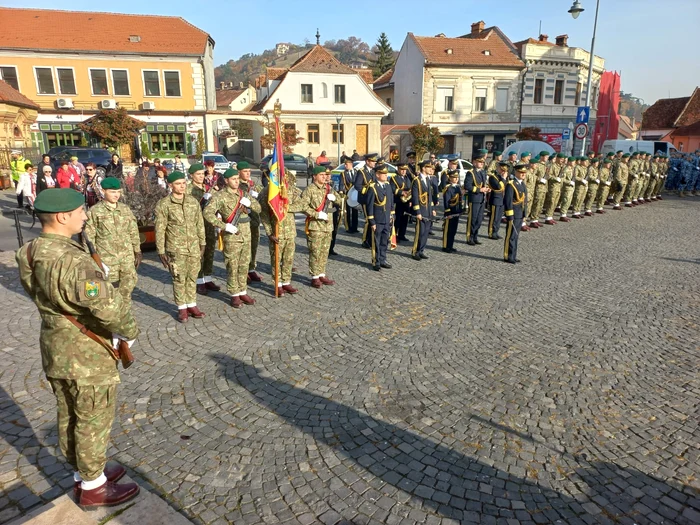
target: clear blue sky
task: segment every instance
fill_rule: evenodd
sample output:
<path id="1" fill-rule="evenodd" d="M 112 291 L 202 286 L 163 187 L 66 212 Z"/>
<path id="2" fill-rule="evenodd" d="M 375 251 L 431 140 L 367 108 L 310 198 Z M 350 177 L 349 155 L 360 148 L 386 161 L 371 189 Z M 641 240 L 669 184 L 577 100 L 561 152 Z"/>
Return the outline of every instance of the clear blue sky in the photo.
<path id="1" fill-rule="evenodd" d="M 315 43 L 316 27 L 320 29 L 321 41 L 358 36 L 372 46 L 381 32 L 386 32 L 394 49 L 399 49 L 408 31 L 428 37 L 443 32 L 449 37 L 468 33 L 472 22 L 484 20 L 487 26 L 498 25 L 512 41 L 517 41 L 531 36 L 537 37 L 541 20 L 542 30 L 552 39 L 557 35 L 568 33 L 570 46 L 590 48 L 596 0 L 581 0 L 584 13 L 575 21 L 567 12 L 573 0 L 504 0 L 499 3 L 473 0 L 405 0 L 398 2 L 355 0 L 348 2 L 302 2 L 295 0 L 256 0 L 249 2 L 214 0 L 187 1 L 179 0 L 154 0 L 148 1 L 124 0 L 111 4 L 101 4 L 94 1 L 72 0 L 67 5 L 45 0 L 12 0 L 2 5 L 17 7 L 55 8 L 59 4 L 63 9 L 84 10 L 113 10 L 121 12 L 180 16 L 209 33 L 216 40 L 215 61 L 217 65 L 247 53 L 259 53 L 281 41 L 300 43 L 306 38 Z M 622 71 L 622 89 L 644 99 L 649 104 L 660 98 L 687 96 L 700 82 L 700 61 L 697 57 L 698 31 L 700 24 L 700 0 L 601 0 L 601 5 L 595 52 L 606 60 L 606 69 Z M 77 31 L 70 38 L 90 38 Z M 168 31 L 167 27 L 154 27 L 154 31 Z"/>

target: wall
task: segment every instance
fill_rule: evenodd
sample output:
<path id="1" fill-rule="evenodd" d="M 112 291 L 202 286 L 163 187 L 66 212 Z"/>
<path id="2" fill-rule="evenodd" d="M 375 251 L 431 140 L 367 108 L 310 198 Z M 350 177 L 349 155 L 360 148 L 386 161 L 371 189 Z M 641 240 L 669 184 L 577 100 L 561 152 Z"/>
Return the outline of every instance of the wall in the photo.
<path id="1" fill-rule="evenodd" d="M 30 127 L 37 117 L 37 111 L 33 109 L 23 108 L 5 103 L 0 102 L 0 149 L 5 148 L 27 148 L 32 146 L 32 140 Z M 14 135 L 16 130 L 19 136 Z"/>
<path id="2" fill-rule="evenodd" d="M 393 104 L 394 111 L 393 116 L 394 124 L 420 124 L 423 120 L 422 108 L 423 100 L 423 77 L 425 60 L 411 37 L 407 35 L 396 62 L 392 79 L 394 83 L 394 96 L 395 100 Z"/>

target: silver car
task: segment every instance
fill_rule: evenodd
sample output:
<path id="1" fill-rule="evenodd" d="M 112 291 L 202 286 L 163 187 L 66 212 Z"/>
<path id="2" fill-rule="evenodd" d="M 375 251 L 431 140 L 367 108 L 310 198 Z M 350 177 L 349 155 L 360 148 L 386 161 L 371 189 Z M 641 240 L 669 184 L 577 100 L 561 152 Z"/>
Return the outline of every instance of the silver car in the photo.
<path id="1" fill-rule="evenodd" d="M 227 158 L 220 154 L 212 153 L 204 153 L 202 159 L 202 164 L 208 161 L 212 161 L 215 163 L 214 168 L 217 171 L 222 172 L 226 170 L 231 167 L 233 163 L 227 160 Z"/>

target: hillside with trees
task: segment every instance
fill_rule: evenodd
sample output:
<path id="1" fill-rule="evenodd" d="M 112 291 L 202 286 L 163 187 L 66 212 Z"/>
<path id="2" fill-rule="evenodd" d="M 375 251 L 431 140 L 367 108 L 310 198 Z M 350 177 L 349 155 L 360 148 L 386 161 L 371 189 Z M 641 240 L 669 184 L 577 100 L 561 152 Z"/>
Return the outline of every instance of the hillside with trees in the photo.
<path id="1" fill-rule="evenodd" d="M 633 117 L 637 122 L 641 122 L 643 113 L 650 105 L 645 104 L 643 100 L 628 93 L 621 91 L 620 96 L 620 103 L 618 113 L 628 117 Z"/>

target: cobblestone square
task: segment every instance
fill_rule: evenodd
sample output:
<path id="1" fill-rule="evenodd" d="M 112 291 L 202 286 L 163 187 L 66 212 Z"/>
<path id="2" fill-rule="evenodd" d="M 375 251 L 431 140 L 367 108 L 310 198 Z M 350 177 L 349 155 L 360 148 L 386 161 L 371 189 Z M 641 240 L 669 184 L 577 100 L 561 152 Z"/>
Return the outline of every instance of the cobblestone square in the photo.
<path id="1" fill-rule="evenodd" d="M 415 262 L 406 243 L 388 255 L 394 269 L 374 272 L 358 237 L 341 232 L 327 272 L 338 284 L 317 291 L 308 286 L 306 245 L 300 223 L 294 281 L 301 293 L 273 299 L 267 245 L 263 239 L 257 258 L 266 282 L 249 287 L 257 305 L 233 310 L 224 293 L 213 293 L 197 302 L 208 317 L 181 325 L 176 321 L 169 276 L 152 253 L 145 258 L 133 298 L 141 333 L 134 351 L 138 362 L 122 375 L 111 453 L 144 488 L 158 494 L 195 523 L 218 524 L 446 524 L 467 523 L 500 524 L 700 524 L 700 279 L 700 198 L 670 199 L 521 234 L 518 266 L 503 264 L 503 242 L 484 239 L 482 246 L 466 246 L 462 221 L 455 255 L 442 253 L 440 232 L 429 238 L 428 260 Z M 13 252 L 0 252 L 0 298 L 3 336 L 0 345 L 0 524 L 72 489 L 71 473 L 57 449 L 54 398 L 42 373 L 38 344 L 40 317 L 17 281 Z M 216 279 L 225 279 L 221 254 L 217 252 Z"/>

